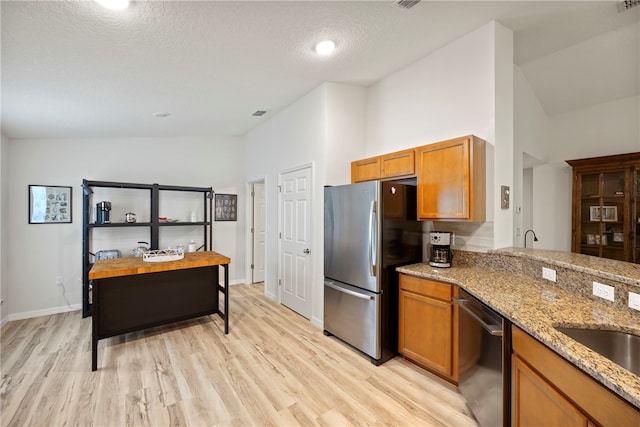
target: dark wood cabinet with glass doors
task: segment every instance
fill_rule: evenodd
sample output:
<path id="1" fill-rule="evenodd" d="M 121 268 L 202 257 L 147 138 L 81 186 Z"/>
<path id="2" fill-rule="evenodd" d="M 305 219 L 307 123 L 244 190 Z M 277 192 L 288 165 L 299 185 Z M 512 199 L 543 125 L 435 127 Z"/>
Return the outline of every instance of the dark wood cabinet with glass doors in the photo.
<path id="1" fill-rule="evenodd" d="M 572 233 L 572 251 L 594 256 L 631 262 L 640 263 L 640 152 L 626 154 L 566 161 L 573 168 Z"/>

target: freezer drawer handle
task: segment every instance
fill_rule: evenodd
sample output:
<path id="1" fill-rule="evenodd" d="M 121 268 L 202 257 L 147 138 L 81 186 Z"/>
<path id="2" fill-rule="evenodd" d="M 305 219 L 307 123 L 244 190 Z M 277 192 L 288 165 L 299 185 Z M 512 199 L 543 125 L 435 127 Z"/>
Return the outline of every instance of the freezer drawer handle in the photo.
<path id="1" fill-rule="evenodd" d="M 372 296 L 366 295 L 356 292 L 337 286 L 332 283 L 325 283 L 325 286 L 327 286 L 340 292 L 342 292 L 350 295 L 356 297 L 367 300 L 372 300 L 375 298 Z"/>
<path id="2" fill-rule="evenodd" d="M 459 308 L 463 310 L 473 317 L 483 328 L 493 336 L 503 336 L 503 332 L 502 327 L 495 324 L 491 325 L 487 323 L 476 314 L 472 310 L 467 307 L 469 300 L 462 298 L 454 297 L 453 300 L 458 303 Z"/>

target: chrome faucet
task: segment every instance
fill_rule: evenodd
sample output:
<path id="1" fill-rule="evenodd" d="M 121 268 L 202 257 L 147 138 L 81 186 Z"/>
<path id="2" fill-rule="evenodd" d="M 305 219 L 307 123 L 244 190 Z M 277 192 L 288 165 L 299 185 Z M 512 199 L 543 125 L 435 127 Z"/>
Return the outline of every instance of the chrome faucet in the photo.
<path id="1" fill-rule="evenodd" d="M 533 233 L 534 240 L 532 241 L 537 242 L 538 240 L 538 239 L 535 233 L 532 229 L 530 229 L 526 231 L 524 235 L 524 248 L 526 248 L 527 240 L 526 242 L 527 235 L 529 232 Z"/>

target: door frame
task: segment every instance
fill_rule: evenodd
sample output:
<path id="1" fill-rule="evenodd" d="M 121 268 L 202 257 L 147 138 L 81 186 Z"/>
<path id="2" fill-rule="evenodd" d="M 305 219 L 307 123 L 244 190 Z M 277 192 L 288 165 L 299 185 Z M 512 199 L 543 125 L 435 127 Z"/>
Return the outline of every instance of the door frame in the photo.
<path id="1" fill-rule="evenodd" d="M 253 185 L 256 183 L 264 183 L 265 187 L 265 243 L 267 244 L 268 240 L 268 230 L 266 229 L 266 225 L 268 222 L 268 208 L 267 185 L 267 177 L 260 177 L 246 182 L 245 189 L 246 187 L 246 201 L 245 205 L 246 209 L 246 216 L 247 220 L 245 224 L 245 253 L 250 255 L 245 257 L 245 284 L 249 285 L 252 284 L 253 278 L 253 272 L 251 266 L 253 262 L 253 234 L 251 230 L 253 223 L 254 206 L 253 205 Z M 265 258 L 265 286 L 268 276 L 268 266 Z"/>
<path id="2" fill-rule="evenodd" d="M 282 226 L 283 215 L 282 208 L 282 175 L 304 169 L 310 169 L 311 182 L 310 189 L 311 219 L 311 233 L 313 241 L 311 245 L 312 253 L 310 258 L 311 282 L 312 287 L 310 291 L 311 305 L 311 313 L 310 320 L 313 320 L 314 290 L 314 283 L 316 263 L 315 261 L 316 257 L 315 253 L 317 249 L 316 239 L 313 235 L 315 216 L 314 208 L 316 201 L 314 185 L 316 180 L 314 162 L 310 162 L 282 170 L 278 173 L 278 206 L 277 204 L 278 216 L 277 255 L 278 256 L 277 287 L 277 302 L 282 305 L 282 288 L 281 284 L 283 271 L 282 262 L 282 240 L 280 236 L 283 231 Z"/>

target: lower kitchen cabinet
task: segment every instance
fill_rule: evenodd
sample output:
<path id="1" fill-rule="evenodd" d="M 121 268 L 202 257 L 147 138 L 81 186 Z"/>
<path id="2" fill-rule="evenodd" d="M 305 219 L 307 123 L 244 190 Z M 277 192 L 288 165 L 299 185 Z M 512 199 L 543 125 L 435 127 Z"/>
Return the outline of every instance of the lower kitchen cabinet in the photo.
<path id="1" fill-rule="evenodd" d="M 457 318 L 452 298 L 457 291 L 455 285 L 433 281 L 403 274 L 400 274 L 399 285 L 399 339 L 398 343 L 399 351 L 403 356 L 452 382 L 457 383 L 458 379 L 457 356 Z"/>
<path id="2" fill-rule="evenodd" d="M 512 427 L 540 426 L 623 426 L 640 425 L 640 411 L 535 339 L 517 327 L 512 326 L 512 397 L 511 401 Z"/>
<path id="3" fill-rule="evenodd" d="M 573 404 L 566 399 L 551 385 L 534 371 L 518 357 L 514 356 L 512 362 L 513 426 L 578 426 L 582 427 L 586 425 L 587 419 Z"/>

